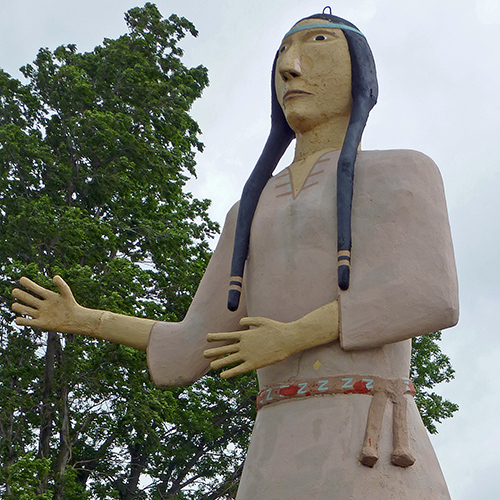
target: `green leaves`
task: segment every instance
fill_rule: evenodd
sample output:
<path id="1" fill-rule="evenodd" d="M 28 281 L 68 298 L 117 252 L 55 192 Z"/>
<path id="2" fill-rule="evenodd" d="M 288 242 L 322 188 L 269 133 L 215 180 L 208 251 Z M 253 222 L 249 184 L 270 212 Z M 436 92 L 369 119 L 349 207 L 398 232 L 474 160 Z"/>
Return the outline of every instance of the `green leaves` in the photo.
<path id="1" fill-rule="evenodd" d="M 9 498 L 17 500 L 52 500 L 52 492 L 48 491 L 40 495 L 38 490 L 39 484 L 38 478 L 47 474 L 50 469 L 50 460 L 43 458 L 36 458 L 35 452 L 30 452 L 20 458 L 16 463 L 9 467 L 8 476 L 8 480 L 11 492 Z"/>
<path id="2" fill-rule="evenodd" d="M 412 339 L 412 352 L 410 376 L 415 386 L 417 392 L 415 399 L 424 423 L 429 432 L 433 434 L 438 433 L 434 422 L 440 423 L 443 419 L 450 418 L 459 409 L 458 405 L 429 390 L 441 382 L 448 382 L 454 378 L 454 372 L 449 357 L 442 353 L 438 343 L 441 339 L 441 332 L 435 332 L 430 334 Z"/>
<path id="3" fill-rule="evenodd" d="M 188 112 L 209 81 L 205 67 L 185 68 L 178 43 L 186 34 L 197 35 L 192 23 L 174 15 L 165 20 L 153 3 L 127 11 L 128 33 L 116 39 L 107 39 L 90 53 L 80 53 L 72 43 L 52 50 L 41 48 L 33 62 L 21 69 L 28 82 L 24 85 L 0 70 L 0 318 L 1 324 L 0 409 L 0 492 L 4 498 L 158 498 L 157 491 L 172 498 L 194 498 L 211 490 L 240 469 L 254 409 L 245 387 L 256 383 L 253 377 L 230 383 L 209 377 L 190 389 L 159 390 L 150 383 L 144 352 L 69 335 L 20 329 L 12 324 L 10 290 L 22 274 L 50 287 L 49 275 L 60 274 L 71 286 L 78 301 L 86 306 L 155 319 L 182 320 L 210 256 L 208 241 L 219 229 L 208 217 L 208 200 L 196 200 L 185 189 L 186 180 L 195 173 L 195 152 L 202 150 L 198 126 Z M 150 477 L 151 487 L 140 486 L 142 477 Z"/>

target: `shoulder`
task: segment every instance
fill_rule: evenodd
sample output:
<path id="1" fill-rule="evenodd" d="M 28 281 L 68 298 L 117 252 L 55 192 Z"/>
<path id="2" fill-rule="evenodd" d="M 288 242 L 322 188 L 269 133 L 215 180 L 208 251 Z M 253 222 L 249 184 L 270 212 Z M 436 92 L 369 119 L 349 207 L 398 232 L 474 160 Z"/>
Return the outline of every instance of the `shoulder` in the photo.
<path id="1" fill-rule="evenodd" d="M 362 150 L 358 152 L 356 160 L 356 171 L 368 169 L 385 170 L 394 174 L 404 175 L 405 171 L 409 174 L 421 174 L 434 175 L 440 177 L 440 173 L 438 167 L 430 157 L 423 153 L 415 150 L 398 149 L 392 150 Z M 316 163 L 322 162 L 326 165 L 331 165 L 335 172 L 340 151 L 331 151 L 323 154 Z"/>
<path id="2" fill-rule="evenodd" d="M 360 151 L 357 158 L 356 167 L 357 171 L 369 171 L 373 174 L 377 174 L 390 177 L 396 177 L 400 179 L 406 179 L 425 184 L 431 183 L 441 185 L 442 181 L 440 172 L 434 161 L 429 157 L 423 153 L 413 150 L 374 150 L 372 151 Z"/>
<path id="3" fill-rule="evenodd" d="M 385 205 L 392 210 L 413 210 L 422 213 L 423 207 L 428 207 L 432 210 L 441 210 L 445 208 L 445 196 L 442 178 L 438 168 L 432 159 L 422 153 L 411 150 L 391 150 L 387 151 L 359 151 L 355 171 L 354 191 L 358 193 L 358 198 L 368 197 L 375 204 L 381 204 L 378 209 L 382 210 Z"/>
<path id="4" fill-rule="evenodd" d="M 225 219 L 222 233 L 221 237 L 228 234 L 233 235 L 235 231 L 239 208 L 240 200 L 233 205 L 227 213 Z"/>
<path id="5" fill-rule="evenodd" d="M 400 149 L 402 150 L 381 150 L 359 151 L 357 158 L 357 162 L 364 166 L 381 165 L 385 165 L 389 167 L 401 169 L 410 168 L 418 168 L 438 171 L 438 168 L 433 160 L 428 156 L 421 152 L 414 150 Z"/>
<path id="6" fill-rule="evenodd" d="M 237 217 L 239 209 L 240 203 L 240 201 L 236 201 L 238 202 L 234 203 L 227 213 L 226 216 L 225 220 L 225 224 L 235 224 Z"/>

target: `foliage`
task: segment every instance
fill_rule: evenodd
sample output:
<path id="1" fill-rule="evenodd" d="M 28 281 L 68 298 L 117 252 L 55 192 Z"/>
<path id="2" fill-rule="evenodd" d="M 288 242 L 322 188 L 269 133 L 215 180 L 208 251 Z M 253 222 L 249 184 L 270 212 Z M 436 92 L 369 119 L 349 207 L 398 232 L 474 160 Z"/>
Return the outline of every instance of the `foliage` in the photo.
<path id="1" fill-rule="evenodd" d="M 38 478 L 47 474 L 50 469 L 50 460 L 46 458 L 36 458 L 35 454 L 32 450 L 17 460 L 14 464 L 9 467 L 8 474 L 8 480 L 11 490 L 10 498 L 18 500 L 50 500 L 52 495 L 50 490 L 38 495 L 38 489 L 39 483 Z"/>
<path id="2" fill-rule="evenodd" d="M 443 419 L 450 418 L 459 409 L 457 404 L 449 401 L 430 390 L 440 383 L 448 382 L 454 378 L 454 372 L 449 357 L 441 352 L 438 342 L 441 340 L 441 332 L 435 332 L 424 336 L 413 338 L 412 344 L 411 370 L 410 375 L 417 392 L 415 399 L 424 423 L 429 432 L 433 434 L 438 433 L 434 422 L 440 423 Z"/>
<path id="3" fill-rule="evenodd" d="M 158 389 L 149 380 L 144 352 L 97 341 L 14 327 L 9 309 L 11 288 L 23 274 L 50 288 L 49 276 L 60 274 L 74 290 L 77 300 L 89 307 L 166 320 L 182 320 L 210 256 L 208 241 L 219 229 L 207 216 L 208 201 L 195 199 L 183 189 L 188 178 L 195 174 L 195 153 L 202 150 L 198 126 L 188 112 L 208 82 L 206 68 L 185 68 L 178 43 L 186 34 L 197 35 L 193 24 L 174 15 L 165 20 L 153 4 L 127 11 L 125 18 L 130 31 L 116 40 L 107 39 L 90 53 L 79 53 L 75 45 L 40 50 L 34 62 L 22 68 L 26 85 L 0 70 L 0 315 L 1 326 L 0 407 L 0 493 L 3 498 L 75 499 L 194 498 L 220 490 L 220 498 L 226 498 L 241 466 L 254 412 L 250 394 L 255 394 L 255 378 L 251 375 L 227 383 L 211 376 L 190 388 Z"/>

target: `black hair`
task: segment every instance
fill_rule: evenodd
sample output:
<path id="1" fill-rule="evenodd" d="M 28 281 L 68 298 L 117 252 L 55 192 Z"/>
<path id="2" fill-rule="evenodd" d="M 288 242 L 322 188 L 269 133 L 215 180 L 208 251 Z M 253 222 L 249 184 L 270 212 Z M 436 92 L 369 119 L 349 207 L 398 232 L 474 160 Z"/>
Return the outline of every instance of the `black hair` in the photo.
<path id="1" fill-rule="evenodd" d="M 378 86 L 374 58 L 365 37 L 356 31 L 344 28 L 343 32 L 348 44 L 351 61 L 352 85 L 352 108 L 349 122 L 337 165 L 337 207 L 338 285 L 343 290 L 348 289 L 350 277 L 351 224 L 351 212 L 355 161 L 359 144 L 370 111 L 376 103 L 378 95 Z M 271 112 L 271 130 L 263 151 L 243 190 L 237 220 L 231 268 L 230 288 L 228 295 L 228 310 L 235 311 L 238 307 L 240 298 L 245 261 L 248 255 L 251 224 L 260 195 L 282 156 L 295 136 L 287 121 L 277 98 L 274 82 L 278 52 L 273 63 L 271 86 L 272 103 Z M 304 19 L 320 19 L 357 29 L 353 24 L 339 17 L 324 13 L 313 15 Z"/>

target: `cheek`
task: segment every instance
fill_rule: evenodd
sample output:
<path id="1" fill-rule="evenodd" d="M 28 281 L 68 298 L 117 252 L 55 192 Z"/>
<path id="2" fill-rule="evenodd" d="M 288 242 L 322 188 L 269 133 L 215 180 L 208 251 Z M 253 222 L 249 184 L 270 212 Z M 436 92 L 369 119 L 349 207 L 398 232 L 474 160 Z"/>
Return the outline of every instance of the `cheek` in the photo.
<path id="1" fill-rule="evenodd" d="M 351 82 L 351 66 L 350 59 L 342 58 L 340 57 L 333 61 L 333 68 L 335 68 L 335 73 L 338 78 L 350 86 Z"/>
<path id="2" fill-rule="evenodd" d="M 317 86 L 317 93 L 322 110 L 327 114 L 331 112 L 335 114 L 339 113 L 343 114 L 351 110 L 352 100 L 350 78 L 332 71 L 331 73 L 323 78 Z"/>
<path id="3" fill-rule="evenodd" d="M 303 75 L 313 75 L 314 73 L 322 63 L 315 58 L 311 56 L 306 53 L 304 53 L 300 59 L 300 64 Z"/>
<path id="4" fill-rule="evenodd" d="M 339 60 L 335 61 L 330 60 L 330 64 L 323 66 L 323 70 L 315 75 L 320 88 L 324 92 L 344 101 L 347 97 L 351 95 L 352 86 L 351 85 L 351 69 L 350 64 L 346 64 L 344 60 Z"/>
<path id="5" fill-rule="evenodd" d="M 281 78 L 276 78 L 274 84 L 274 88 L 276 93 L 277 99 L 281 107 L 283 108 L 283 97 L 285 90 L 285 84 Z"/>
<path id="6" fill-rule="evenodd" d="M 350 85 L 350 66 L 349 69 L 349 73 L 346 74 L 345 69 L 343 64 L 339 64 L 329 56 L 318 57 L 314 59 L 310 58 L 304 58 L 303 61 L 304 74 L 307 75 L 307 79 L 310 84 L 320 88 L 329 87 L 333 84 L 337 85 L 344 80 Z"/>

